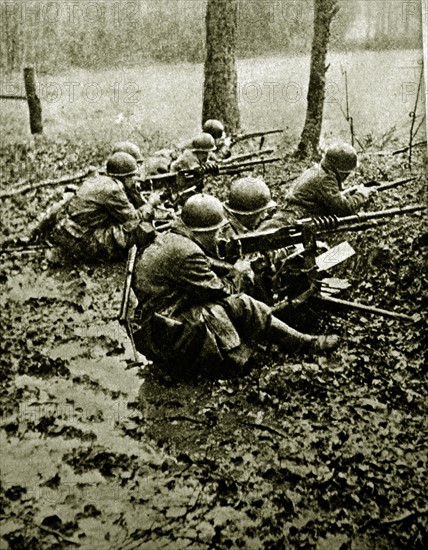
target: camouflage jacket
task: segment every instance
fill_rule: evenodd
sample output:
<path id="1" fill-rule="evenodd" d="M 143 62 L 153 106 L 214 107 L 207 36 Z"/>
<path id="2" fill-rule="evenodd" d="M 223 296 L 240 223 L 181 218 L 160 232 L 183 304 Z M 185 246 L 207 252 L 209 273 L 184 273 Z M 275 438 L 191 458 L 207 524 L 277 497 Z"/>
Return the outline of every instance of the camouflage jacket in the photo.
<path id="1" fill-rule="evenodd" d="M 345 216 L 354 214 L 365 201 L 364 197 L 359 193 L 355 193 L 347 196 L 342 194 L 342 187 L 334 172 L 325 169 L 320 165 L 316 165 L 305 171 L 294 184 L 287 197 L 287 204 L 298 206 L 302 210 L 302 214 L 314 216 L 331 215 Z"/>

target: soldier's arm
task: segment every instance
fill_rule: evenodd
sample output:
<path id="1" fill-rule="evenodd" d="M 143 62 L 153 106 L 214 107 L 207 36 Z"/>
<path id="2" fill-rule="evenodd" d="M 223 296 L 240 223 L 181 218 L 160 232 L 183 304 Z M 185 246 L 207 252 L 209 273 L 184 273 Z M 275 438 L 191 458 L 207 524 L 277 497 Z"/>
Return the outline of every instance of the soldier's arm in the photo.
<path id="1" fill-rule="evenodd" d="M 177 274 L 178 278 L 177 282 L 183 289 L 190 293 L 196 302 L 214 301 L 230 295 L 231 289 L 226 281 L 220 278 L 210 267 L 207 257 L 203 254 L 196 253 L 186 257 L 181 263 Z"/>
<path id="2" fill-rule="evenodd" d="M 351 195 L 343 195 L 336 180 L 333 175 L 327 177 L 323 180 L 322 184 L 318 190 L 320 201 L 330 213 L 340 216 L 352 215 L 357 212 L 366 199 L 363 195 L 357 192 Z"/>
<path id="3" fill-rule="evenodd" d="M 129 199 L 123 187 L 117 185 L 105 197 L 104 205 L 109 211 L 113 218 L 122 223 L 138 219 L 145 220 L 151 219 L 153 216 L 155 206 L 151 203 L 143 204 L 140 208 L 136 209 Z"/>

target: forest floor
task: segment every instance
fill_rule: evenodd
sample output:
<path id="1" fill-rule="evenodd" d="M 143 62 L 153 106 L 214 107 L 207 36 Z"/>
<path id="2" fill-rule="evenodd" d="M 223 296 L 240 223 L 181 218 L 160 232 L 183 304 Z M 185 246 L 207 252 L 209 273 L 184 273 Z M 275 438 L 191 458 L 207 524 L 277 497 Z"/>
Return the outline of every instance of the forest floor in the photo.
<path id="1" fill-rule="evenodd" d="M 2 342 L 0 365 L 2 379 L 0 548 L 19 550 L 80 548 L 98 550 L 213 548 L 314 548 L 318 550 L 419 549 L 428 548 L 427 465 L 427 388 L 426 357 L 427 225 L 425 213 L 395 218 L 382 227 L 345 235 L 358 253 L 339 270 L 353 283 L 349 298 L 415 316 L 412 323 L 355 312 L 332 314 L 313 308 L 306 311 L 311 331 L 338 331 L 344 339 L 338 350 L 327 356 L 288 356 L 274 347 L 260 348 L 250 372 L 212 381 L 174 382 L 162 376 L 144 358 L 135 366 L 129 341 L 117 322 L 124 277 L 124 265 L 51 267 L 42 253 L 3 256 L 0 274 Z M 6 146 L 2 151 L 2 169 L 9 186 L 18 183 L 24 172 L 32 182 L 102 162 L 107 152 L 64 141 Z M 44 188 L 2 201 L 1 238 L 27 234 L 41 211 L 61 194 L 62 188 Z M 412 172 L 422 178 L 375 197 L 367 210 L 426 202 L 426 156 L 420 151 L 414 154 Z M 392 180 L 407 175 L 405 155 L 367 155 L 362 158 L 358 180 Z M 282 164 L 266 169 L 265 175 L 279 204 L 291 177 L 304 166 L 287 157 Z M 225 186 L 215 179 L 207 186 L 224 198 Z"/>

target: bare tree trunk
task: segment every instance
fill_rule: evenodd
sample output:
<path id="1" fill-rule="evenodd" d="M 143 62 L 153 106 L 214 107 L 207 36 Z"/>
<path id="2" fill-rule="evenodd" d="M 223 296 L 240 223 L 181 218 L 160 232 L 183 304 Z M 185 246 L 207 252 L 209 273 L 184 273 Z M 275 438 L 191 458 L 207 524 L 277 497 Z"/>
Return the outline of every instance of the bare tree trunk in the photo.
<path id="1" fill-rule="evenodd" d="M 234 133 L 239 129 L 240 123 L 237 89 L 237 75 L 235 59 L 237 32 L 238 0 L 208 0 L 206 16 L 206 55 L 204 71 L 204 87 L 202 120 L 217 119 L 223 122 L 228 133 Z"/>
<path id="2" fill-rule="evenodd" d="M 330 34 L 330 28 L 331 22 L 338 10 L 337 0 L 314 0 L 314 32 L 312 46 L 310 76 L 307 99 L 307 110 L 305 123 L 300 142 L 298 146 L 298 153 L 302 156 L 309 156 L 316 154 L 320 136 L 322 123 L 325 92 L 325 74 L 328 68 L 325 64 Z"/>

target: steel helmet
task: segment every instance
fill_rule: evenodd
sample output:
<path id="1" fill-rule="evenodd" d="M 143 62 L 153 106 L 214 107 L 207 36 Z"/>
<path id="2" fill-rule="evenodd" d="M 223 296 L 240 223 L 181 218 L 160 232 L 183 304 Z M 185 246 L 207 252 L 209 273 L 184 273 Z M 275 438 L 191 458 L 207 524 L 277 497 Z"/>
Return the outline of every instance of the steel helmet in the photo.
<path id="1" fill-rule="evenodd" d="M 203 128 L 203 132 L 208 133 L 215 139 L 218 139 L 222 137 L 224 132 L 224 126 L 219 120 L 213 119 L 209 119 L 204 123 Z"/>
<path id="2" fill-rule="evenodd" d="M 243 177 L 233 182 L 231 185 L 228 202 L 225 205 L 226 210 L 234 214 L 243 215 L 251 215 L 259 213 L 265 210 L 276 206 L 276 202 L 271 199 L 271 194 L 268 187 L 261 177 Z"/>
<path id="3" fill-rule="evenodd" d="M 195 194 L 187 200 L 182 209 L 181 218 L 185 225 L 194 232 L 204 232 L 218 229 L 228 223 L 224 213 L 223 205 L 216 197 L 206 194 Z"/>
<path id="4" fill-rule="evenodd" d="M 125 152 L 116 152 L 111 155 L 107 161 L 106 171 L 109 176 L 122 177 L 133 175 L 138 172 L 138 166 L 136 161 L 134 157 L 129 154 Z"/>
<path id="5" fill-rule="evenodd" d="M 357 165 L 357 153 L 352 145 L 345 143 L 336 143 L 329 146 L 326 151 L 322 163 L 338 172 L 348 173 L 354 170 Z"/>
<path id="6" fill-rule="evenodd" d="M 119 152 L 124 152 L 129 154 L 134 157 L 137 162 L 141 162 L 144 160 L 139 147 L 135 144 L 129 141 L 122 141 L 114 144 L 112 148 L 112 154 Z"/>
<path id="7" fill-rule="evenodd" d="M 213 136 L 208 133 L 204 132 L 196 136 L 192 141 L 192 148 L 191 146 L 192 151 L 202 151 L 207 152 L 216 150 L 215 142 Z"/>

